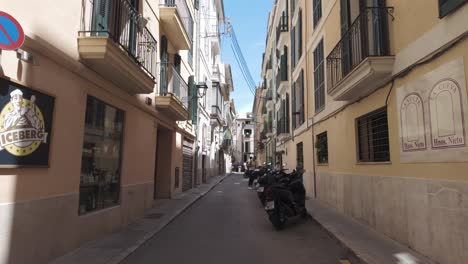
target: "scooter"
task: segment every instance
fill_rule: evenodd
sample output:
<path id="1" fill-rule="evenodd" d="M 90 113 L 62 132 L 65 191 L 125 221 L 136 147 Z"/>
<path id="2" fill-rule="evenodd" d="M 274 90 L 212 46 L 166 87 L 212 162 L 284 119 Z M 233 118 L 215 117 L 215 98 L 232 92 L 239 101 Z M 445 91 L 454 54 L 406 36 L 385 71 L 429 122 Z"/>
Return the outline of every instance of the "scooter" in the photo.
<path id="1" fill-rule="evenodd" d="M 309 216 L 309 215 L 305 206 L 305 197 L 306 192 L 302 180 L 303 171 L 293 171 L 293 173 L 279 179 L 278 183 L 271 185 L 265 189 L 265 198 L 266 196 L 265 211 L 267 212 L 270 221 L 277 230 L 283 229 L 289 218 L 297 217 L 300 216 L 305 218 Z"/>

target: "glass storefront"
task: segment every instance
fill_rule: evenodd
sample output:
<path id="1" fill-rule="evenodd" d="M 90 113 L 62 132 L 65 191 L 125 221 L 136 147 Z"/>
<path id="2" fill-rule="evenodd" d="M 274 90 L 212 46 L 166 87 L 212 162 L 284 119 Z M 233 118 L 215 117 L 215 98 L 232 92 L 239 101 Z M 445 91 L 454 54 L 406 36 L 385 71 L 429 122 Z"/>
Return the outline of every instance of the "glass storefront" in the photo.
<path id="1" fill-rule="evenodd" d="M 93 97 L 88 96 L 87 101 L 84 138 L 80 182 L 79 211 L 79 215 L 120 204 L 120 199 L 121 156 L 123 132 L 124 112 Z"/>

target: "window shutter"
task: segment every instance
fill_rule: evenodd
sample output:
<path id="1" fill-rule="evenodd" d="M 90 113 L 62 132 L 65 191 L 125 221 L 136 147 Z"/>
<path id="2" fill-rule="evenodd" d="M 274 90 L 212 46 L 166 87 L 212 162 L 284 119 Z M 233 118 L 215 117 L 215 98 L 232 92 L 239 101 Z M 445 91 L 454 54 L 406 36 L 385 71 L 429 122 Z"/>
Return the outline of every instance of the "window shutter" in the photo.
<path id="1" fill-rule="evenodd" d="M 282 55 L 281 58 L 281 64 L 280 68 L 281 76 L 281 81 L 286 81 L 288 80 L 287 75 L 288 75 L 287 62 L 287 55 L 288 49 L 287 51 L 287 46 L 284 46 L 284 50 Z"/>
<path id="2" fill-rule="evenodd" d="M 295 33 L 295 27 L 293 27 L 291 31 L 291 48 L 292 46 L 291 53 L 291 63 L 292 67 L 291 68 L 291 72 L 292 72 L 295 66 L 295 59 L 296 57 L 295 52 L 296 46 L 295 42 L 296 38 Z"/>
<path id="3" fill-rule="evenodd" d="M 195 84 L 194 77 L 192 74 L 189 78 L 188 82 L 189 90 L 189 99 L 190 97 L 189 103 L 190 117 L 192 121 L 192 124 L 196 125 L 197 123 L 198 115 L 197 117 L 198 111 L 198 103 L 197 88 Z"/>
<path id="4" fill-rule="evenodd" d="M 302 9 L 299 10 L 298 25 L 298 33 L 297 31 L 298 39 L 298 44 L 297 42 L 298 48 L 298 58 L 297 60 L 298 62 L 302 55 Z"/>
<path id="5" fill-rule="evenodd" d="M 305 115 L 304 110 L 304 82 L 303 75 L 303 71 L 302 69 L 300 75 L 299 80 L 300 84 L 299 89 L 299 102 L 300 106 L 299 111 L 300 111 L 299 122 L 300 124 L 304 123 L 304 119 Z"/>
<path id="6" fill-rule="evenodd" d="M 293 83 L 292 86 L 292 126 L 294 130 L 296 127 L 296 90 L 295 83 Z"/>
<path id="7" fill-rule="evenodd" d="M 197 10 L 199 10 L 199 0 L 194 0 L 194 8 Z"/>
<path id="8" fill-rule="evenodd" d="M 95 0 L 94 3 L 93 29 L 91 30 L 98 32 L 105 33 L 103 32 L 109 31 L 108 25 L 109 19 L 110 4 L 109 0 Z"/>
<path id="9" fill-rule="evenodd" d="M 286 119 L 286 132 L 289 133 L 290 129 L 289 130 L 290 123 L 289 119 L 290 121 L 289 101 L 290 101 L 289 98 L 289 94 L 286 94 L 286 108 L 285 112 L 287 113 L 285 113 Z"/>
<path id="10" fill-rule="evenodd" d="M 160 95 L 164 95 L 167 93 L 167 89 L 168 73 L 168 56 L 167 47 L 168 49 L 167 38 L 163 35 L 160 40 L 161 50 L 160 54 L 161 58 L 161 62 L 160 83 Z"/>

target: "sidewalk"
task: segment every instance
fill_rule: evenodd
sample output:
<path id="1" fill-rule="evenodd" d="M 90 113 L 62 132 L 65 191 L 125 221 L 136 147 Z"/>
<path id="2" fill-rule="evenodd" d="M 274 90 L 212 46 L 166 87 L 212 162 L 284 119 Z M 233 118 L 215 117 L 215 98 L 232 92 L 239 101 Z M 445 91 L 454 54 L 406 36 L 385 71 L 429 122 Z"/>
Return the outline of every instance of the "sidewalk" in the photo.
<path id="1" fill-rule="evenodd" d="M 117 264 L 133 252 L 140 246 L 156 234 L 167 225 L 175 218 L 227 177 L 231 174 L 227 174 L 222 176 L 212 177 L 207 184 L 202 184 L 197 187 L 179 195 L 172 199 L 167 199 L 157 200 L 154 207 L 145 212 L 145 217 L 127 226 L 120 231 L 90 242 L 75 250 L 51 262 L 53 264 Z"/>
<path id="2" fill-rule="evenodd" d="M 346 247 L 350 250 L 355 253 L 362 263 L 373 264 L 396 264 L 400 263 L 405 264 L 433 264 L 436 263 L 405 246 L 377 232 L 369 226 L 360 223 L 356 220 L 350 217 L 340 213 L 333 208 L 320 201 L 314 199 L 306 200 L 306 206 L 309 212 L 316 221 L 333 236 L 338 240 Z M 417 262 L 411 261 L 403 262 L 403 259 L 409 260 L 417 258 Z M 397 257 L 397 254 L 404 254 Z"/>

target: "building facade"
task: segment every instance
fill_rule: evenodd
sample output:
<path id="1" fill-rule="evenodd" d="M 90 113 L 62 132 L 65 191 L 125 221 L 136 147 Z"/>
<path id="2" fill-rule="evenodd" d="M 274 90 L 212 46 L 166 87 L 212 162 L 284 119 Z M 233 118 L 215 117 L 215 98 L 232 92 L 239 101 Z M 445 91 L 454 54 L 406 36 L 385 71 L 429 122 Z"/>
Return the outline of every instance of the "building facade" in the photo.
<path id="1" fill-rule="evenodd" d="M 14 16 L 22 26 L 26 39 L 20 50 L 1 50 L 0 61 L 1 100 L 4 113 L 0 121 L 5 138 L 0 149 L 0 263 L 46 263 L 97 237 L 113 232 L 144 215 L 144 211 L 153 206 L 156 199 L 171 198 L 193 187 L 196 182 L 195 173 L 197 138 L 195 125 L 192 120 L 194 104 L 198 105 L 198 95 L 205 88 L 197 86 L 195 78 L 197 71 L 193 51 L 198 49 L 199 1 L 185 0 L 162 0 L 154 1 L 132 0 L 110 0 L 74 1 L 70 0 L 47 5 L 42 2 L 17 1 L 0 4 L 0 9 Z M 232 83 L 223 79 L 220 84 L 227 84 L 232 91 Z M 218 159 L 221 164 L 225 163 L 224 154 Z"/>
<path id="2" fill-rule="evenodd" d="M 466 258 L 468 233 L 466 214 L 468 197 L 468 149 L 465 143 L 468 129 L 466 124 L 468 56 L 467 26 L 468 8 L 467 1 L 453 0 L 440 1 L 346 0 L 281 1 L 276 0 L 270 15 L 263 69 L 266 91 L 273 90 L 269 111 L 274 107 L 273 122 L 276 127 L 276 156 L 285 167 L 293 168 L 299 165 L 305 168 L 304 182 L 309 195 L 326 203 L 339 211 L 412 248 L 440 263 L 464 263 Z M 286 68 L 286 73 L 282 76 L 282 68 Z"/>
<path id="3" fill-rule="evenodd" d="M 255 131 L 256 127 L 254 123 L 254 117 L 252 117 L 252 113 L 247 113 L 243 114 L 239 114 L 236 118 L 234 127 L 236 127 L 236 134 L 234 142 L 236 151 L 233 156 L 237 164 L 242 166 L 246 164 L 250 159 L 255 157 Z"/>

